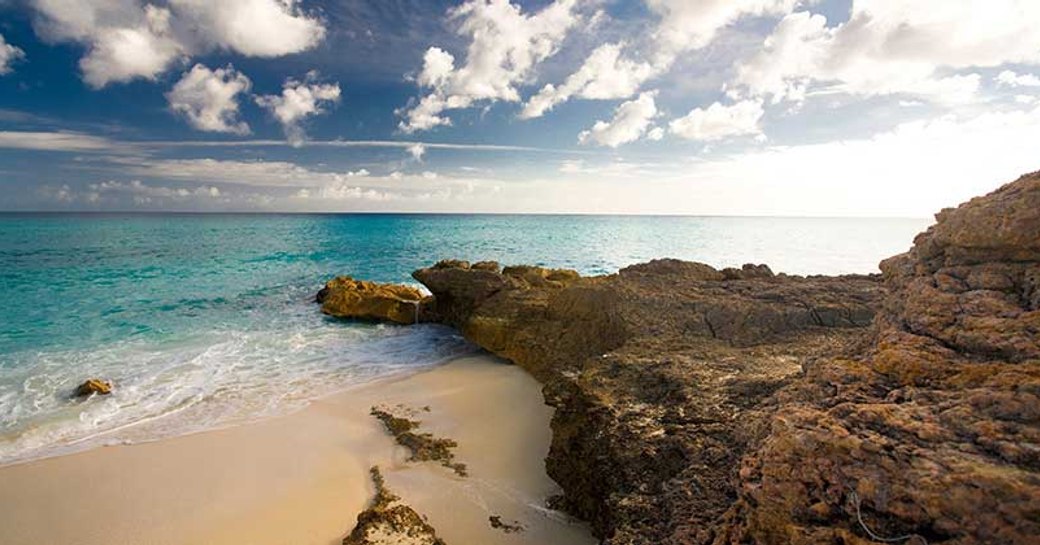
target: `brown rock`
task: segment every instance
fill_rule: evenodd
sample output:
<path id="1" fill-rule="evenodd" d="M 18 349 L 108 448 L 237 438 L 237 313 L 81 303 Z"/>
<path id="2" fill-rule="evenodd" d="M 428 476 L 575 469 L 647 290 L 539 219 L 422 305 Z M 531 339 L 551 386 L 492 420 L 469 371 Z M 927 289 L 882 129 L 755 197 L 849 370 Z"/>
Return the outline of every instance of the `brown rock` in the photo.
<path id="1" fill-rule="evenodd" d="M 879 542 L 963 545 L 1039 542 L 1040 514 L 1040 176 L 1038 172 L 938 216 L 936 225 L 917 237 L 912 251 L 882 262 L 882 276 L 802 277 L 775 275 L 764 265 L 719 271 L 705 265 L 666 259 L 629 267 L 616 275 L 587 278 L 537 267 L 479 268 L 464 262 L 445 262 L 413 274 L 434 293 L 429 315 L 456 327 L 473 342 L 524 367 L 545 385 L 546 402 L 555 407 L 547 471 L 565 490 L 558 505 L 588 520 L 604 544 L 825 544 L 866 545 Z"/>
<path id="2" fill-rule="evenodd" d="M 674 534 L 693 532 L 723 514 L 736 494 L 730 477 L 748 443 L 768 431 L 763 405 L 772 393 L 798 376 L 803 362 L 816 354 L 838 351 L 864 337 L 882 292 L 876 277 L 817 278 L 775 277 L 757 268 L 727 280 L 722 273 L 704 264 L 660 260 L 623 269 L 617 276 L 582 278 L 577 273 L 534 267 L 508 267 L 499 274 L 457 267 L 432 267 L 413 274 L 434 293 L 436 314 L 481 346 L 524 367 L 544 383 L 547 402 L 556 408 L 548 472 L 566 491 L 560 506 L 592 522 L 595 532 L 609 543 L 669 543 Z"/>
<path id="3" fill-rule="evenodd" d="M 330 280 L 317 296 L 322 312 L 334 317 L 389 322 L 400 324 L 413 324 L 423 320 L 423 309 L 425 296 L 420 290 L 409 286 L 376 283 L 356 280 L 350 277 L 345 276 Z"/>
<path id="4" fill-rule="evenodd" d="M 377 466 L 370 469 L 376 489 L 376 495 L 371 506 L 358 515 L 356 524 L 351 533 L 342 541 L 343 545 L 445 545 L 444 541 L 437 536 L 435 530 L 422 516 L 387 489 Z"/>
<path id="5" fill-rule="evenodd" d="M 100 395 L 109 395 L 111 392 L 113 387 L 111 382 L 93 378 L 91 378 L 79 385 L 72 393 L 72 397 L 77 398 L 87 397 L 95 394 Z"/>
<path id="6" fill-rule="evenodd" d="M 744 460 L 739 499 L 717 529 L 715 543 L 837 543 L 854 535 L 856 544 L 903 537 L 905 543 L 1036 543 L 1040 532 L 1040 365 L 1040 317 L 1033 299 L 1040 258 L 1040 175 L 1029 175 L 986 196 L 939 214 L 937 224 L 916 238 L 912 251 L 882 263 L 886 285 L 892 290 L 876 322 L 875 345 L 861 357 L 858 373 L 850 375 L 845 361 L 824 358 L 810 366 L 806 378 L 781 393 L 787 402 L 773 417 L 771 434 Z M 818 514 L 827 511 L 837 514 L 822 523 Z"/>

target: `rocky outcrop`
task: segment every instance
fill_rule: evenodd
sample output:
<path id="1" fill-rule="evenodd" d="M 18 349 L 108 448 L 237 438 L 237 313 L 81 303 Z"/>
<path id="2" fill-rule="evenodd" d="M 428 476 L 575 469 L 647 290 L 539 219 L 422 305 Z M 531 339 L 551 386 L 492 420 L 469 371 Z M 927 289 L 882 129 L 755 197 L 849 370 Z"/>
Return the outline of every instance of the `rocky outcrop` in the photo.
<path id="1" fill-rule="evenodd" d="M 800 376 L 802 363 L 815 357 L 847 351 L 863 341 L 883 292 L 877 277 L 805 278 L 775 275 L 764 265 L 720 271 L 703 264 L 661 260 L 624 269 L 614 276 L 583 278 L 573 271 L 511 266 L 500 272 L 442 263 L 414 274 L 435 296 L 434 313 L 479 345 L 526 368 L 544 383 L 547 402 L 556 407 L 548 472 L 565 490 L 557 506 L 592 522 L 596 534 L 611 543 L 665 543 L 677 533 L 708 526 L 731 506 L 736 496 L 735 480 L 741 454 L 769 431 L 766 417 L 772 410 L 771 394 Z"/>
<path id="2" fill-rule="evenodd" d="M 445 545 L 444 541 L 437 536 L 434 528 L 428 524 L 422 516 L 387 489 L 381 473 L 377 466 L 370 469 L 376 491 L 375 497 L 371 505 L 357 517 L 357 523 L 349 535 L 342 541 L 343 545 Z"/>
<path id="3" fill-rule="evenodd" d="M 107 395 L 111 393 L 113 387 L 111 382 L 95 378 L 91 378 L 76 387 L 71 394 L 71 398 L 83 398 L 95 395 Z"/>
<path id="4" fill-rule="evenodd" d="M 394 284 L 385 284 L 356 280 L 346 275 L 329 281 L 316 297 L 323 313 L 334 317 L 375 321 L 383 321 L 401 324 L 412 324 L 420 322 L 425 296 L 418 288 Z"/>
<path id="5" fill-rule="evenodd" d="M 715 531 L 715 543 L 872 543 L 882 538 L 930 544 L 1040 543 L 1040 282 L 1040 174 L 1025 177 L 991 194 L 937 215 L 937 224 L 916 238 L 912 251 L 881 263 L 890 293 L 877 320 L 874 344 L 859 357 L 844 358 L 831 356 L 809 365 L 805 378 L 776 396 L 782 406 L 771 419 L 771 434 L 742 462 L 738 501 Z"/>
<path id="6" fill-rule="evenodd" d="M 445 262 L 413 274 L 434 294 L 423 306 L 422 317 L 456 326 L 472 342 L 527 369 L 544 384 L 545 401 L 556 408 L 547 470 L 565 492 L 554 504 L 590 521 L 605 544 L 944 544 L 1037 543 L 1040 535 L 1040 176 L 1038 172 L 938 216 L 936 225 L 916 238 L 912 251 L 882 262 L 883 276 L 797 277 L 775 274 L 765 265 L 719 270 L 703 264 L 664 259 L 629 267 L 614 275 L 586 278 L 567 270 Z"/>

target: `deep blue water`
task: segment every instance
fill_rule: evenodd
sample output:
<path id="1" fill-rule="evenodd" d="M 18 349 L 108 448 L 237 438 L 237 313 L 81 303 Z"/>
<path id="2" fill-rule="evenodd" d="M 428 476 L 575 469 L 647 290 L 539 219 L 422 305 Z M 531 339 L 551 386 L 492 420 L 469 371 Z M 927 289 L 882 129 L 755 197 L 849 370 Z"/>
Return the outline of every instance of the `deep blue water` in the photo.
<path id="1" fill-rule="evenodd" d="M 325 280 L 340 273 L 377 281 L 411 282 L 410 272 L 445 257 L 573 268 L 587 274 L 611 273 L 626 265 L 660 257 L 698 260 L 717 266 L 738 266 L 746 262 L 767 263 L 776 271 L 797 274 L 876 273 L 879 259 L 907 250 L 915 234 L 928 226 L 928 220 L 673 217 L 396 215 L 60 215 L 0 214 L 0 464 L 106 443 L 146 439 L 214 427 L 285 412 L 318 396 L 382 375 L 421 368 L 472 349 L 451 331 L 433 326 L 400 328 L 344 323 L 323 318 L 310 301 Z M 110 378 L 119 384 L 115 395 L 78 404 L 64 399 L 67 391 L 89 375 Z"/>

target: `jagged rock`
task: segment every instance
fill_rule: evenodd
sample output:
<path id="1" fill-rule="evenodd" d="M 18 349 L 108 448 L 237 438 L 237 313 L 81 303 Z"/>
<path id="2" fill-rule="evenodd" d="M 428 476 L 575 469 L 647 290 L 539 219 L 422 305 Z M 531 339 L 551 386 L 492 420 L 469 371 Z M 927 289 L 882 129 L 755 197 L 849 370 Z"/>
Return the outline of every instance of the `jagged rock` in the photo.
<path id="1" fill-rule="evenodd" d="M 1040 175 L 1033 173 L 993 193 L 937 215 L 937 224 L 916 238 L 913 250 L 881 264 L 890 293 L 877 320 L 875 344 L 859 358 L 826 358 L 810 365 L 806 378 L 778 395 L 782 407 L 772 419 L 772 433 L 744 460 L 740 472 L 740 498 L 715 531 L 715 543 L 875 543 L 874 539 L 906 536 L 905 543 L 952 544 L 1037 543 L 1040 530 L 1040 316 L 1035 300 L 1036 278 L 1040 271 Z"/>
<path id="2" fill-rule="evenodd" d="M 572 271 L 556 271 L 535 267 L 508 267 L 499 274 L 442 264 L 413 274 L 434 293 L 436 314 L 477 344 L 524 367 L 544 383 L 547 402 L 556 407 L 548 472 L 566 491 L 561 506 L 592 523 L 595 532 L 609 543 L 664 543 L 676 527 L 700 527 L 726 512 L 736 493 L 732 477 L 747 443 L 768 433 L 765 402 L 771 394 L 800 375 L 802 363 L 813 356 L 840 351 L 864 338 L 882 293 L 878 278 L 857 276 L 830 278 L 775 277 L 758 269 L 730 280 L 710 266 L 669 259 L 626 268 L 614 276 L 583 278 Z"/>
<path id="3" fill-rule="evenodd" d="M 95 394 L 100 395 L 107 395 L 111 393 L 113 387 L 111 382 L 95 378 L 91 378 L 79 385 L 73 392 L 71 397 L 76 398 L 88 397 Z"/>
<path id="4" fill-rule="evenodd" d="M 547 471 L 565 490 L 557 505 L 589 521 L 604 544 L 797 544 L 865 545 L 879 542 L 961 545 L 1038 542 L 1040 515 L 1040 172 L 959 207 L 938 213 L 936 225 L 916 238 L 911 252 L 883 261 L 881 276 L 807 277 L 777 275 L 761 264 L 719 271 L 706 265 L 665 259 L 625 268 L 617 275 L 583 278 L 572 272 L 530 267 L 489 267 L 446 261 L 412 275 L 434 293 L 428 315 L 458 328 L 469 340 L 525 368 L 543 383 L 547 403 L 555 407 Z"/>
<path id="5" fill-rule="evenodd" d="M 498 272 L 502 269 L 499 263 L 494 261 L 481 261 L 473 264 L 471 268 L 475 270 L 483 270 L 493 272 Z"/>
<path id="6" fill-rule="evenodd" d="M 418 288 L 393 284 L 385 284 L 356 280 L 347 276 L 331 279 L 315 298 L 321 305 L 322 312 L 335 317 L 388 322 L 400 324 L 413 324 L 423 320 L 423 308 L 430 302 Z"/>
<path id="7" fill-rule="evenodd" d="M 427 523 L 423 517 L 386 488 L 384 480 L 378 468 L 374 467 L 370 470 L 376 489 L 376 495 L 371 506 L 358 515 L 356 525 L 349 535 L 342 541 L 343 545 L 445 545 L 444 541 L 437 537 L 435 529 Z"/>

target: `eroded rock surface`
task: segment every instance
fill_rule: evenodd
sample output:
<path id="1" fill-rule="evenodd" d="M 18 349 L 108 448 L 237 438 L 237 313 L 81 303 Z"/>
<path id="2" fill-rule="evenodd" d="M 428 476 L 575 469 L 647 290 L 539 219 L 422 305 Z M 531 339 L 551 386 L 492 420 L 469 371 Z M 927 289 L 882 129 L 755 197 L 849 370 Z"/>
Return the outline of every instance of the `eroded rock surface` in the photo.
<path id="1" fill-rule="evenodd" d="M 343 545 L 445 545 L 444 541 L 437 536 L 434 528 L 428 524 L 422 516 L 387 489 L 381 473 L 377 466 L 370 470 L 376 490 L 376 494 L 372 504 L 364 511 L 358 515 L 356 525 L 349 535 L 342 541 Z"/>
<path id="2" fill-rule="evenodd" d="M 401 324 L 412 324 L 420 321 L 425 296 L 420 290 L 413 287 L 394 284 L 386 284 L 357 280 L 347 276 L 332 279 L 317 295 L 316 299 L 325 314 L 341 318 L 377 321 L 385 321 Z"/>
<path id="3" fill-rule="evenodd" d="M 736 500 L 736 473 L 742 453 L 769 431 L 766 416 L 773 411 L 772 393 L 799 377 L 804 362 L 823 355 L 844 352 L 864 340 L 883 291 L 876 277 L 804 278 L 773 275 L 766 266 L 719 271 L 702 264 L 663 260 L 627 268 L 614 276 L 583 278 L 573 271 L 509 266 L 500 272 L 444 263 L 413 274 L 434 293 L 433 312 L 477 344 L 524 367 L 544 383 L 547 402 L 556 407 L 548 472 L 566 491 L 558 506 L 592 522 L 595 533 L 611 543 L 665 543 L 679 532 L 706 527 L 721 516 Z"/>
<path id="4" fill-rule="evenodd" d="M 423 318 L 454 325 L 471 341 L 525 368 L 544 384 L 545 400 L 556 408 L 547 471 L 565 490 L 557 505 L 587 520 L 605 544 L 930 544 L 1040 543 L 1040 251 L 1040 176 L 1038 172 L 938 216 L 936 225 L 915 239 L 912 251 L 882 262 L 883 276 L 799 277 L 776 275 L 762 265 L 720 270 L 701 264 L 666 259 L 629 267 L 612 276 L 584 278 L 572 271 L 447 261 L 414 274 L 435 296 L 423 305 Z"/>
<path id="5" fill-rule="evenodd" d="M 1033 174 L 955 209 L 937 214 L 937 224 L 916 238 L 912 251 L 882 262 L 885 284 L 891 291 L 876 322 L 875 342 L 861 357 L 829 357 L 810 364 L 806 377 L 777 396 L 782 407 L 772 419 L 771 432 L 760 449 L 745 459 L 740 472 L 740 499 L 715 533 L 716 543 L 874 543 L 867 528 L 879 538 L 903 537 L 907 543 L 951 544 L 1040 543 L 1040 304 L 1040 175 Z"/>

